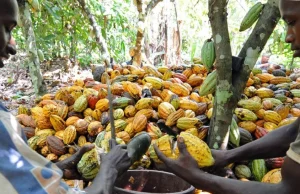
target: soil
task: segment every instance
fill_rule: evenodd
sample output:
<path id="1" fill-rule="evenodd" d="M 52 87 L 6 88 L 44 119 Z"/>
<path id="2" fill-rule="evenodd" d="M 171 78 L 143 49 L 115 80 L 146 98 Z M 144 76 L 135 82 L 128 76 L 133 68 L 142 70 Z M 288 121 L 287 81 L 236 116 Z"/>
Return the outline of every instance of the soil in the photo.
<path id="1" fill-rule="evenodd" d="M 34 106 L 36 97 L 33 85 L 32 84 L 29 69 L 26 65 L 26 54 L 21 53 L 11 57 L 11 58 L 5 62 L 5 66 L 0 69 L 0 100 L 8 110 L 10 110 L 13 115 L 17 114 L 18 107 L 22 104 L 29 108 Z M 41 71 L 45 82 L 47 87 L 47 93 L 55 93 L 59 88 L 70 85 L 77 79 L 93 78 L 90 67 L 85 68 L 75 65 L 67 58 L 59 58 L 54 60 L 49 61 L 45 61 L 41 63 Z"/>

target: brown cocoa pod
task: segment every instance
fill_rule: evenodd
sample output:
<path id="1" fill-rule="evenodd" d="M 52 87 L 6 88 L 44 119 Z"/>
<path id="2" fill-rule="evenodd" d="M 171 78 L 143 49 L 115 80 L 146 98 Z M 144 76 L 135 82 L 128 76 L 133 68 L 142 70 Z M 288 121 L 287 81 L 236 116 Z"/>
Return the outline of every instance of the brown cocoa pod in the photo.
<path id="1" fill-rule="evenodd" d="M 16 117 L 19 123 L 27 127 L 30 127 L 35 128 L 36 126 L 36 124 L 33 118 L 32 117 L 25 114 L 19 114 L 21 115 L 17 115 Z"/>
<path id="2" fill-rule="evenodd" d="M 101 117 L 100 121 L 103 126 L 105 126 L 110 122 L 109 117 L 109 116 L 108 112 L 103 112 L 101 116 Z"/>
<path id="3" fill-rule="evenodd" d="M 55 136 L 48 136 L 46 141 L 50 152 L 56 154 L 54 155 L 60 156 L 64 154 L 66 154 L 66 152 L 63 141 L 58 138 Z"/>
<path id="4" fill-rule="evenodd" d="M 78 118 L 83 119 L 84 118 L 83 113 L 72 111 L 71 110 L 68 114 L 68 118 L 73 116 L 80 117 Z"/>
<path id="5" fill-rule="evenodd" d="M 78 132 L 79 135 L 83 135 L 87 133 L 87 131 L 89 123 L 84 119 L 81 119 L 77 120 L 74 124 L 75 127 L 77 132 Z"/>
<path id="6" fill-rule="evenodd" d="M 35 129 L 31 127 L 25 127 L 21 129 L 24 131 L 24 132 L 27 138 L 28 139 L 29 139 L 34 136 L 35 136 Z"/>

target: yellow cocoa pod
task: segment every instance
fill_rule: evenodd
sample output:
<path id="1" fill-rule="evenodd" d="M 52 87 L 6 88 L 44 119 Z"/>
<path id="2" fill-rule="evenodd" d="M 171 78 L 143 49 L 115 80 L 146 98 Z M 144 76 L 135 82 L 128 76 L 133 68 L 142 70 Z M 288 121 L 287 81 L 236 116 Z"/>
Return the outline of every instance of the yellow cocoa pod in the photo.
<path id="1" fill-rule="evenodd" d="M 279 169 L 274 169 L 270 171 L 265 175 L 264 176 L 262 180 L 263 183 L 271 183 L 276 184 L 280 183 L 282 179 L 281 172 L 281 168 L 277 168 Z"/>
<path id="2" fill-rule="evenodd" d="M 115 132 L 117 133 L 124 130 L 127 125 L 127 122 L 121 119 L 117 120 L 114 121 L 115 127 Z M 111 124 L 109 123 L 106 128 L 107 133 L 109 131 L 111 131 Z"/>
<path id="3" fill-rule="evenodd" d="M 193 128 L 198 127 L 202 125 L 198 118 L 190 118 L 186 117 L 182 117 L 178 119 L 177 122 L 176 126 L 180 129 L 182 130 L 186 130 L 190 128 Z"/>
<path id="4" fill-rule="evenodd" d="M 211 119 L 213 112 L 213 108 L 211 108 L 207 111 L 206 116 L 209 118 L 207 119 Z"/>
<path id="5" fill-rule="evenodd" d="M 185 132 L 189 133 L 197 137 L 198 136 L 198 132 L 197 128 L 192 128 L 185 130 Z"/>
<path id="6" fill-rule="evenodd" d="M 123 109 L 119 109 L 121 108 L 114 110 L 113 115 L 115 120 L 122 119 L 124 117 L 124 113 Z"/>
<path id="7" fill-rule="evenodd" d="M 86 137 L 83 135 L 81 135 L 78 139 L 78 146 L 82 147 L 83 146 L 87 143 Z"/>
<path id="8" fill-rule="evenodd" d="M 197 112 L 198 108 L 199 110 L 198 104 L 197 102 L 190 100 L 186 99 L 182 99 L 181 101 L 180 99 L 180 106 L 178 106 L 182 109 L 187 110 L 194 110 L 192 111 Z"/>
<path id="9" fill-rule="evenodd" d="M 185 112 L 184 111 L 183 109 L 180 109 L 170 114 L 167 118 L 165 123 L 167 126 L 171 126 L 175 125 L 178 119 L 182 117 L 184 117 Z"/>
<path id="10" fill-rule="evenodd" d="M 272 90 L 268 88 L 258 88 L 260 89 L 256 90 L 256 95 L 260 97 L 261 98 L 271 98 L 275 95 L 274 94 L 273 90 Z"/>
<path id="11" fill-rule="evenodd" d="M 137 115 L 139 116 L 135 116 L 133 121 L 132 123 L 132 127 L 135 133 L 141 132 L 142 131 L 146 128 L 147 122 L 147 117 L 144 115 Z"/>
<path id="12" fill-rule="evenodd" d="M 66 128 L 66 124 L 64 120 L 60 117 L 56 115 L 51 115 L 50 117 L 50 121 L 53 127 L 56 131 L 64 130 Z"/>
<path id="13" fill-rule="evenodd" d="M 66 126 L 73 125 L 74 125 L 75 122 L 80 119 L 80 118 L 76 116 L 73 116 L 69 117 L 66 121 Z"/>
<path id="14" fill-rule="evenodd" d="M 182 97 L 189 96 L 190 92 L 183 84 L 175 83 L 173 83 L 170 87 L 170 91 L 178 95 L 179 96 L 184 96 Z"/>
<path id="15" fill-rule="evenodd" d="M 278 124 L 278 128 L 279 127 L 290 124 L 297 120 L 298 117 L 292 117 L 284 119 Z"/>
<path id="16" fill-rule="evenodd" d="M 62 140 L 63 140 L 64 130 L 60 130 L 62 131 L 57 131 L 55 134 L 56 137 Z"/>
<path id="17" fill-rule="evenodd" d="M 272 131 L 277 128 L 279 127 L 274 123 L 270 122 L 264 122 L 264 127 L 268 132 Z"/>
<path id="18" fill-rule="evenodd" d="M 123 131 L 119 132 L 116 134 L 116 138 L 117 137 L 121 139 L 126 143 L 128 143 L 130 140 L 130 135 L 127 133 L 129 132 Z"/>
<path id="19" fill-rule="evenodd" d="M 90 108 L 86 108 L 88 109 L 85 109 L 83 113 L 84 115 L 84 117 L 92 116 L 93 110 Z"/>
<path id="20" fill-rule="evenodd" d="M 255 113 L 259 119 L 263 119 L 264 118 L 264 114 L 265 110 L 263 109 L 261 109 L 255 112 Z"/>
<path id="21" fill-rule="evenodd" d="M 255 121 L 257 120 L 257 116 L 251 111 L 247 109 L 240 108 L 236 108 L 235 111 L 235 115 L 236 113 L 237 117 L 243 121 Z"/>
<path id="22" fill-rule="evenodd" d="M 147 117 L 147 119 L 148 119 L 152 118 L 153 114 L 153 110 L 151 109 L 141 109 L 143 110 L 139 110 L 135 115 L 135 117 L 141 115 L 143 115 Z"/>
<path id="23" fill-rule="evenodd" d="M 106 99 L 100 99 L 96 104 L 95 108 L 101 110 L 99 111 L 104 112 L 108 110 L 109 108 L 109 100 L 105 98 Z"/>
<path id="24" fill-rule="evenodd" d="M 153 99 L 151 98 L 143 98 L 138 101 L 137 102 L 135 106 L 135 107 L 137 110 L 148 109 L 152 107 L 152 105 Z"/>
<path id="25" fill-rule="evenodd" d="M 168 135 L 165 135 L 161 137 L 153 142 L 153 144 L 155 143 L 160 151 L 166 156 L 166 157 L 175 159 L 176 157 L 173 151 L 173 141 L 172 137 Z M 159 160 L 153 147 L 153 145 L 152 144 L 149 148 L 149 153 L 150 157 L 153 161 L 157 163 L 161 163 L 161 161 Z"/>
<path id="26" fill-rule="evenodd" d="M 132 122 L 128 123 L 129 124 L 125 127 L 124 131 L 128 133 L 130 136 L 131 137 L 133 137 L 135 134 L 135 132 L 133 128 L 132 127 Z"/>
<path id="27" fill-rule="evenodd" d="M 124 111 L 125 116 L 129 118 L 129 117 L 133 117 L 136 113 L 136 108 L 132 105 L 130 105 L 126 107 Z"/>
<path id="28" fill-rule="evenodd" d="M 29 109 L 26 107 L 22 105 L 20 105 L 18 109 L 18 115 L 23 114 L 24 114 L 28 115 L 29 113 Z"/>
<path id="29" fill-rule="evenodd" d="M 277 112 L 268 110 L 269 111 L 265 111 L 264 114 L 264 120 L 268 122 L 271 122 L 277 125 L 278 124 L 280 123 L 282 119 L 281 117 Z"/>
<path id="30" fill-rule="evenodd" d="M 210 149 L 207 144 L 196 136 L 195 136 L 190 133 L 185 132 L 181 132 L 179 136 L 180 137 L 182 137 L 187 148 L 187 150 L 191 155 L 197 161 L 198 165 L 200 168 L 205 167 L 212 166 L 214 163 L 215 162 Z M 175 149 L 175 155 L 178 156 L 179 156 L 179 151 L 177 147 Z"/>
<path id="31" fill-rule="evenodd" d="M 167 118 L 171 113 L 175 112 L 175 108 L 169 103 L 168 102 L 165 102 L 161 103 L 158 107 L 158 113 L 160 118 L 167 119 Z"/>
<path id="32" fill-rule="evenodd" d="M 256 129 L 256 124 L 254 122 L 250 121 L 241 121 L 243 122 L 239 122 L 238 125 L 240 127 L 245 129 L 251 133 L 255 131 Z"/>
<path id="33" fill-rule="evenodd" d="M 196 116 L 194 111 L 190 110 L 186 110 L 184 116 L 184 117 L 193 118 Z"/>
<path id="34" fill-rule="evenodd" d="M 95 109 L 92 114 L 92 118 L 95 120 L 100 121 L 101 116 L 102 114 L 100 110 L 99 109 Z"/>
<path id="35" fill-rule="evenodd" d="M 68 145 L 69 144 L 73 143 L 76 138 L 77 132 L 76 133 L 76 128 L 72 125 L 68 126 L 64 131 L 63 138 L 63 142 Z"/>

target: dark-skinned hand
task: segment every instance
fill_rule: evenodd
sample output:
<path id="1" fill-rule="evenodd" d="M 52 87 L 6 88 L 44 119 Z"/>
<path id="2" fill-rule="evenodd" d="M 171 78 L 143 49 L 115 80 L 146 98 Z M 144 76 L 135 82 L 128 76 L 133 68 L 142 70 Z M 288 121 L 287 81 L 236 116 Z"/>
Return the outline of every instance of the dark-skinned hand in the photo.
<path id="1" fill-rule="evenodd" d="M 229 163 L 226 156 L 227 156 L 227 154 L 226 150 L 216 150 L 212 149 L 211 152 L 213 157 L 215 161 L 213 166 L 209 167 L 203 168 L 203 170 L 212 174 L 213 174 L 224 177 L 232 177 L 232 173 L 231 169 L 226 167 Z"/>
<path id="2" fill-rule="evenodd" d="M 178 137 L 177 144 L 180 154 L 178 158 L 179 159 L 174 160 L 166 157 L 158 148 L 156 144 L 154 144 L 154 148 L 156 153 L 158 157 L 165 165 L 166 166 L 167 170 L 184 179 L 188 181 L 190 176 L 190 173 L 196 170 L 201 172 L 201 170 L 199 169 L 197 161 L 191 156 L 187 150 L 186 146 L 182 137 Z"/>
<path id="3" fill-rule="evenodd" d="M 123 174 L 124 172 L 128 170 L 131 165 L 131 161 L 128 155 L 127 148 L 127 146 L 122 144 L 118 145 L 117 145 L 116 141 L 111 139 L 110 141 L 110 145 L 111 149 L 107 154 L 101 154 L 101 164 L 102 168 L 103 166 L 107 167 L 114 168 L 117 170 L 119 175 Z"/>
<path id="4" fill-rule="evenodd" d="M 56 163 L 56 164 L 63 172 L 63 177 L 67 179 L 82 179 L 82 177 L 77 170 L 77 164 L 80 160 L 82 158 L 83 154 L 93 149 L 95 145 L 91 144 L 90 145 L 86 145 L 82 147 L 74 154 L 68 158 L 62 161 Z"/>

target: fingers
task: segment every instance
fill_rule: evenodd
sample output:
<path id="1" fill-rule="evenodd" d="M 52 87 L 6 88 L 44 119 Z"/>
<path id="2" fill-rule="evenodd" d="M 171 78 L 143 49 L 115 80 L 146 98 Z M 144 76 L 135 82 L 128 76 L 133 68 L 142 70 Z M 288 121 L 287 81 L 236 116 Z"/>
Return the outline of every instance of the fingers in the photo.
<path id="1" fill-rule="evenodd" d="M 180 153 L 184 155 L 189 154 L 187 150 L 186 146 L 184 142 L 184 139 L 182 137 L 178 137 L 177 141 L 177 145 L 180 152 Z"/>
<path id="2" fill-rule="evenodd" d="M 76 171 L 78 170 L 70 169 L 64 169 L 63 172 L 63 178 L 72 180 L 75 179 L 82 179 L 81 175 Z"/>
<path id="3" fill-rule="evenodd" d="M 76 154 L 81 157 L 83 154 L 93 149 L 95 146 L 94 144 L 87 144 L 89 145 L 85 145 L 82 147 L 80 149 Z"/>
<path id="4" fill-rule="evenodd" d="M 118 146 L 122 149 L 127 149 L 127 145 L 123 144 L 119 144 Z"/>
<path id="5" fill-rule="evenodd" d="M 153 146 L 156 153 L 159 159 L 165 163 L 166 163 L 170 162 L 169 158 L 166 157 L 158 148 L 156 144 L 153 145 Z"/>

